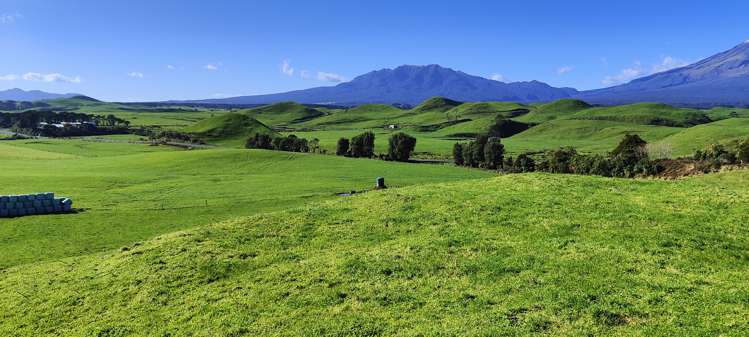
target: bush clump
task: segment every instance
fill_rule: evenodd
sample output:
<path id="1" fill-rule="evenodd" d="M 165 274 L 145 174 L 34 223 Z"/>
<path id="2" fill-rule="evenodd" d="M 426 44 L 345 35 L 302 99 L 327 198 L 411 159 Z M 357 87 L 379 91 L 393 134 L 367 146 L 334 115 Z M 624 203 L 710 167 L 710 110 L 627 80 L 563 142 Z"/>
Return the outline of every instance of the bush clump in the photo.
<path id="1" fill-rule="evenodd" d="M 344 138 L 338 140 L 336 154 L 340 156 L 346 156 L 358 158 L 372 158 L 374 155 L 374 151 L 375 133 L 369 131 L 353 137 L 351 140 Z"/>
<path id="2" fill-rule="evenodd" d="M 262 149 L 291 152 L 300 152 L 305 153 L 310 151 L 309 143 L 307 139 L 298 137 L 294 135 L 272 137 L 269 135 L 260 133 L 256 133 L 255 135 L 247 139 L 245 144 L 245 148 L 252 149 Z"/>
<path id="3" fill-rule="evenodd" d="M 389 140 L 388 155 L 388 159 L 392 160 L 405 162 L 409 160 L 411 153 L 414 151 L 417 140 L 413 137 L 409 135 L 402 132 L 391 135 Z"/>
<path id="4" fill-rule="evenodd" d="M 465 144 L 458 143 L 454 145 L 453 152 L 455 164 L 460 166 L 477 167 L 491 169 L 497 169 L 502 167 L 504 162 L 504 147 L 499 137 L 492 137 L 490 138 L 485 135 L 478 135 L 475 140 Z"/>

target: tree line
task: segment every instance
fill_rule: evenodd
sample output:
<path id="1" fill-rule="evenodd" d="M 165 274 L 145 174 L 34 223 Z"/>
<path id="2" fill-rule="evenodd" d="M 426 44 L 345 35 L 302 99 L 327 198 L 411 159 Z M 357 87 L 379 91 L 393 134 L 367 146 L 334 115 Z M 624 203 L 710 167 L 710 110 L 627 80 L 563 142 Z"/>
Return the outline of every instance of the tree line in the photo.
<path id="1" fill-rule="evenodd" d="M 274 136 L 262 133 L 256 133 L 246 140 L 245 148 L 252 149 L 263 149 L 289 152 L 314 153 L 320 153 L 319 139 L 314 138 L 310 141 L 304 138 L 300 138 L 295 135 L 283 136 Z"/>
<path id="2" fill-rule="evenodd" d="M 357 158 L 377 158 L 385 160 L 402 161 L 404 162 L 409 160 L 415 148 L 417 139 L 403 132 L 396 133 L 390 136 L 389 141 L 387 154 L 376 155 L 375 150 L 375 135 L 371 130 L 350 138 L 340 138 L 336 145 L 336 155 Z M 262 133 L 256 133 L 247 139 L 245 144 L 245 148 L 252 149 L 261 149 L 292 152 L 302 152 L 327 154 L 327 151 L 321 148 L 319 139 L 315 138 L 309 140 L 292 135 L 285 136 L 273 135 Z"/>
<path id="3" fill-rule="evenodd" d="M 350 139 L 341 137 L 338 141 L 336 148 L 336 155 L 358 158 L 373 158 L 375 155 L 375 133 L 368 131 Z M 402 132 L 398 132 L 389 137 L 387 155 L 379 155 L 379 159 L 405 162 L 409 161 L 417 142 L 416 138 Z"/>
<path id="4" fill-rule="evenodd" d="M 612 152 L 605 154 L 582 154 L 570 147 L 537 153 L 523 153 L 514 158 L 510 156 L 506 157 L 500 138 L 481 135 L 474 140 L 467 143 L 455 143 L 453 150 L 453 156 L 455 165 L 497 170 L 510 173 L 538 172 L 565 173 L 631 178 L 641 176 L 656 176 L 664 171 L 667 160 L 651 159 L 648 153 L 648 143 L 637 135 L 627 134 Z M 726 146 L 717 144 L 696 152 L 694 156 L 684 159 L 693 161 L 698 170 L 706 172 L 715 171 L 726 165 L 749 164 L 749 138 L 737 143 L 734 150 L 729 150 Z"/>
<path id="5" fill-rule="evenodd" d="M 59 112 L 48 110 L 30 110 L 17 113 L 0 113 L 0 128 L 8 128 L 16 132 L 49 137 L 64 137 L 94 135 L 117 133 L 123 133 L 127 132 L 130 122 L 112 115 L 92 115 L 65 111 Z M 62 127 L 56 126 L 52 124 L 67 124 Z M 83 123 L 79 125 L 71 125 L 65 123 L 77 123 Z"/>
<path id="6" fill-rule="evenodd" d="M 646 142 L 636 135 L 626 135 L 615 150 L 605 155 L 596 155 L 580 154 L 573 148 L 565 148 L 539 153 L 523 153 L 514 158 L 510 156 L 505 158 L 504 147 L 499 137 L 489 137 L 485 135 L 481 135 L 467 144 L 455 143 L 453 150 L 454 161 L 456 165 L 499 170 L 505 172 L 533 172 L 570 173 L 616 177 L 632 177 L 640 175 L 651 175 L 659 173 L 662 169 L 656 162 L 649 159 L 646 149 Z"/>

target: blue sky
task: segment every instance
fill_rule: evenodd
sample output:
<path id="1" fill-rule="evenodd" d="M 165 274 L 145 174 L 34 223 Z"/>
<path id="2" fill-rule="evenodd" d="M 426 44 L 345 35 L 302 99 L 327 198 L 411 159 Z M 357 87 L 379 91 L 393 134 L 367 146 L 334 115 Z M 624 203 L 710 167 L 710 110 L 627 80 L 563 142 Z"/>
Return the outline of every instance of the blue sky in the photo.
<path id="1" fill-rule="evenodd" d="M 471 74 L 508 81 L 539 80 L 553 85 L 588 89 L 608 86 L 710 56 L 749 39 L 749 27 L 746 23 L 749 2 L 731 1 L 529 1 L 497 2 L 463 0 L 459 1 L 220 1 L 160 0 L 84 1 L 0 0 L 0 89 L 16 88 L 81 93 L 105 100 L 131 101 L 205 98 L 270 93 L 328 85 L 374 70 L 406 64 L 438 64 Z"/>

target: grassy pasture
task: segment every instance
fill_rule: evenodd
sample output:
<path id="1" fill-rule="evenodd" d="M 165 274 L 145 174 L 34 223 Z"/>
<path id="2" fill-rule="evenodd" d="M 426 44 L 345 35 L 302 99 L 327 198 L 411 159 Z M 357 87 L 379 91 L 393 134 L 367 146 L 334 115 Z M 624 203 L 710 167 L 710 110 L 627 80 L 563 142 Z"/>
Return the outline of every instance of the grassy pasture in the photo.
<path id="1" fill-rule="evenodd" d="M 583 152 L 598 153 L 612 151 L 626 134 L 637 134 L 650 143 L 688 129 L 661 126 L 643 125 L 615 121 L 595 120 L 578 120 L 556 119 L 536 126 L 524 132 L 502 140 L 508 150 L 515 153 L 529 151 L 538 151 L 557 148 L 561 146 L 574 147 Z"/>
<path id="2" fill-rule="evenodd" d="M 496 335 L 515 336 L 673 336 L 677 335 L 744 336 L 749 334 L 749 254 L 747 171 L 670 181 L 644 181 L 547 174 L 508 175 L 484 180 L 413 186 L 320 203 L 281 212 L 236 219 L 214 225 L 158 236 L 153 239 L 92 255 L 10 268 L 0 274 L 0 301 L 0 333 L 31 335 L 117 335 L 156 336 L 170 335 L 281 336 L 309 335 L 394 336 Z"/>
<path id="3" fill-rule="evenodd" d="M 485 177 L 492 173 L 446 166 L 401 164 L 370 160 L 359 160 L 336 157 L 255 150 L 214 149 L 210 150 L 184 151 L 171 148 L 122 143 L 99 143 L 80 140 L 29 140 L 1 142 L 0 148 L 0 195 L 51 191 L 74 199 L 74 207 L 86 209 L 79 214 L 34 216 L 0 220 L 0 268 L 20 264 L 57 259 L 115 248 L 156 235 L 241 216 L 295 207 L 308 202 L 332 198 L 334 193 L 371 188 L 376 176 L 385 176 L 389 185 L 397 186 Z"/>
<path id="4" fill-rule="evenodd" d="M 719 143 L 724 144 L 749 137 L 749 118 L 728 118 L 716 122 L 695 126 L 681 131 L 665 138 L 661 139 L 658 143 L 668 145 L 672 150 L 674 156 L 687 156 L 693 154 L 697 150 L 703 149 L 712 144 Z"/>

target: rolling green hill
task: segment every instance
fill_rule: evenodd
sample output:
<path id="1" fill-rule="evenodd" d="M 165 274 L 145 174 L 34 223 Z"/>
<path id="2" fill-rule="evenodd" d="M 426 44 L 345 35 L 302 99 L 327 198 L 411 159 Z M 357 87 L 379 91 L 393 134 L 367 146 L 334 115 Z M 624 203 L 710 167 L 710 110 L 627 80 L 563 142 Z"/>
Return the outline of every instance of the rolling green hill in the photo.
<path id="1" fill-rule="evenodd" d="M 461 102 L 455 101 L 447 98 L 441 97 L 434 97 L 426 100 L 412 109 L 412 112 L 416 114 L 424 112 L 445 112 L 462 104 Z"/>
<path id="2" fill-rule="evenodd" d="M 668 137 L 661 139 L 658 143 L 668 146 L 672 151 L 672 156 L 688 156 L 693 154 L 697 150 L 704 149 L 710 145 L 718 143 L 726 144 L 740 139 L 749 138 L 749 118 L 730 118 L 711 123 L 699 125 L 691 128 L 685 129 Z"/>
<path id="3" fill-rule="evenodd" d="M 276 213 L 248 217 L 160 236 L 103 253 L 4 269 L 0 278 L 0 309 L 0 333 L 4 335 L 193 336 L 223 335 L 228 336 L 442 336 L 447 335 L 572 336 L 607 336 L 746 335 L 749 286 L 746 262 L 749 245 L 745 227 L 749 192 L 744 188 L 747 171 L 674 181 L 640 181 L 546 174 L 512 175 L 484 180 L 419 186 L 376 192 Z"/>
<path id="4" fill-rule="evenodd" d="M 710 122 L 710 120 L 704 112 L 693 109 L 677 108 L 666 104 L 648 103 L 640 103 L 636 104 L 606 107 L 598 107 L 582 110 L 566 117 L 572 119 L 602 120 L 615 121 L 646 125 L 657 125 L 681 127 L 688 127 Z"/>
<path id="5" fill-rule="evenodd" d="M 247 114 L 269 126 L 287 126 L 291 124 L 304 122 L 326 115 L 322 111 L 292 102 L 284 102 L 242 111 Z"/>
<path id="6" fill-rule="evenodd" d="M 228 113 L 205 119 L 200 121 L 193 125 L 183 129 L 183 131 L 197 136 L 210 142 L 235 147 L 243 147 L 247 139 L 251 136 L 257 133 L 273 135 L 275 132 L 267 126 L 246 114 L 236 113 Z"/>
<path id="7" fill-rule="evenodd" d="M 563 99 L 549 103 L 536 106 L 527 114 L 516 118 L 516 120 L 528 123 L 540 123 L 573 114 L 575 113 L 593 107 L 584 101 L 572 99 Z"/>
<path id="8" fill-rule="evenodd" d="M 637 134 L 649 142 L 657 141 L 686 129 L 662 126 L 644 125 L 604 120 L 588 120 L 556 119 L 531 128 L 524 132 L 503 140 L 508 151 L 516 153 L 527 151 L 538 151 L 566 147 L 574 147 L 583 152 L 601 153 L 613 150 L 626 134 Z"/>
<path id="9" fill-rule="evenodd" d="M 299 126 L 304 127 L 334 129 L 356 129 L 379 128 L 392 123 L 398 123 L 398 119 L 408 115 L 410 111 L 401 109 L 388 105 L 372 104 L 368 104 L 346 109 L 341 109 L 333 111 L 329 114 L 300 124 Z"/>

